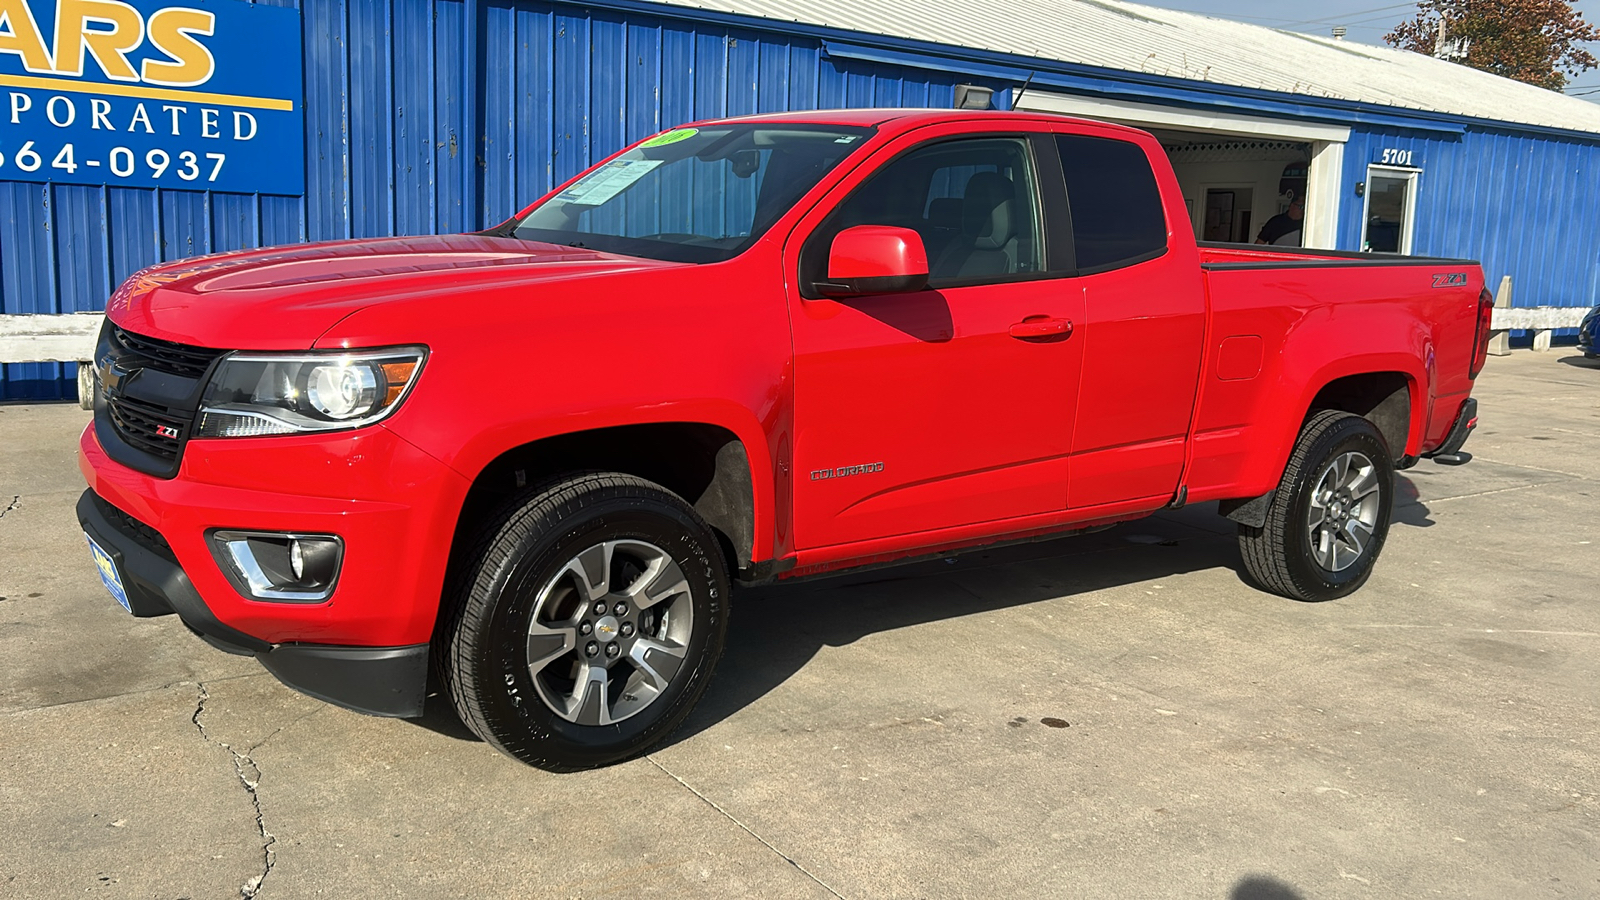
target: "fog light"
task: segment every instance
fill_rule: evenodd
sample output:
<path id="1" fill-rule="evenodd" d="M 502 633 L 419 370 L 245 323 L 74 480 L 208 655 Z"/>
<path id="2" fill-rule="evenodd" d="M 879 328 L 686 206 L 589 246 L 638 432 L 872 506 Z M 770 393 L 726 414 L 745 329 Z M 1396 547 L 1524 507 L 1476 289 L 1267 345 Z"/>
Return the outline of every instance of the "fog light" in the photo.
<path id="1" fill-rule="evenodd" d="M 282 602 L 323 602 L 332 594 L 342 563 L 342 541 L 338 536 L 271 532 L 254 532 L 219 530 L 209 534 L 212 552 L 223 572 L 240 594 L 252 599 Z"/>

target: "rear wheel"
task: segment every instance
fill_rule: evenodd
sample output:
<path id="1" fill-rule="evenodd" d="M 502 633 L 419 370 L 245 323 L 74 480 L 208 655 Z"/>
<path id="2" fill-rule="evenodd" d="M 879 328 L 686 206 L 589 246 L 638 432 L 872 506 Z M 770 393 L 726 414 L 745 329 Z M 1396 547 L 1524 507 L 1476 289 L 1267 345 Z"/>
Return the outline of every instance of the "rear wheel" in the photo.
<path id="1" fill-rule="evenodd" d="M 487 742 L 517 759 L 548 770 L 572 770 L 601 766 L 635 756 L 660 742 L 684 719 L 705 688 L 725 640 L 729 583 L 722 550 L 709 528 L 683 500 L 656 484 L 621 474 L 592 474 L 568 478 L 532 489 L 484 528 L 455 601 L 456 621 L 443 641 L 440 668 L 462 721 Z"/>
<path id="2" fill-rule="evenodd" d="M 1264 588 L 1287 597 L 1309 601 L 1330 600 L 1353 593 L 1367 580 L 1386 539 L 1393 503 L 1393 464 L 1381 432 L 1366 418 L 1338 411 L 1325 411 L 1315 414 L 1305 423 L 1261 528 L 1240 525 L 1238 538 L 1245 569 Z"/>

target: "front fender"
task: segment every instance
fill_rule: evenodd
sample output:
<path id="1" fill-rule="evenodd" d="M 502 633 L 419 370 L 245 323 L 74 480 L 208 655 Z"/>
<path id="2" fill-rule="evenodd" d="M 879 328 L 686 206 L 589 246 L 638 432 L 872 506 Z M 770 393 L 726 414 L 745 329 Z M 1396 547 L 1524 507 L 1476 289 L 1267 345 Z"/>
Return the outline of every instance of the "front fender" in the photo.
<path id="1" fill-rule="evenodd" d="M 372 346 L 420 342 L 431 351 L 411 394 L 386 425 L 469 480 L 507 451 L 542 439 L 625 425 L 680 423 L 712 425 L 732 433 L 742 442 L 749 457 L 755 532 L 753 559 L 772 556 L 787 468 L 779 450 L 789 432 L 791 345 L 787 312 L 780 289 L 761 276 L 761 260 L 748 255 L 730 263 L 676 268 L 529 286 L 505 285 L 459 297 L 432 297 L 373 305 L 350 316 L 318 342 L 325 345 Z"/>

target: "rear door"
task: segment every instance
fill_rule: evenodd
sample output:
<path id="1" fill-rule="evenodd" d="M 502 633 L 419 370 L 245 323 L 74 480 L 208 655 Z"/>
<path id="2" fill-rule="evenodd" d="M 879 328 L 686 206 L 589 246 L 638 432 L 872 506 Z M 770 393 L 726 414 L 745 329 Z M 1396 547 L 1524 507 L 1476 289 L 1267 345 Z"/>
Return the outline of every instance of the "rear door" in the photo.
<path id="1" fill-rule="evenodd" d="M 973 125 L 948 125 L 920 130 L 886 146 L 862 167 L 872 175 L 848 179 L 795 230 L 786 251 L 792 321 L 795 349 L 795 546 L 810 549 L 1058 511 L 1065 505 L 1076 383 L 1082 360 L 1081 343 L 1067 336 L 1027 337 L 1016 326 L 1047 320 L 1074 322 L 1083 316 L 1083 290 L 1055 268 L 1047 231 L 1047 207 L 1062 205 L 1054 182 L 1041 182 L 1036 142 L 1048 136 L 977 131 Z M 864 224 L 906 226 L 922 234 L 931 265 L 930 290 L 832 301 L 808 288 L 824 275 L 831 239 L 846 227 Z"/>
<path id="2" fill-rule="evenodd" d="M 1186 441 L 1196 398 L 1207 311 L 1198 257 L 1176 180 L 1167 164 L 1152 165 L 1153 155 L 1164 152 L 1154 140 L 1111 129 L 1067 133 L 1064 128 L 1054 137 L 1070 205 L 1075 262 L 1086 308 L 1075 336 L 1083 354 L 1068 505 L 1076 508 L 1146 499 L 1153 508 L 1167 501 L 1177 489 L 1185 465 Z"/>

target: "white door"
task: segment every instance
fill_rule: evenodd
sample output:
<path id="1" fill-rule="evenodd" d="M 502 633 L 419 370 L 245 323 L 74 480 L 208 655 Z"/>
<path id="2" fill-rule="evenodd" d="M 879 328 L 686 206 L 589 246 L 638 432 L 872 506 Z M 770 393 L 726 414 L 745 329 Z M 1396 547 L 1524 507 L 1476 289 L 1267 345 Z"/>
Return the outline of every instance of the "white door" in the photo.
<path id="1" fill-rule="evenodd" d="M 1413 246 L 1416 192 L 1419 170 L 1382 166 L 1369 166 L 1364 197 L 1363 222 L 1361 250 L 1367 252 L 1410 254 Z"/>

